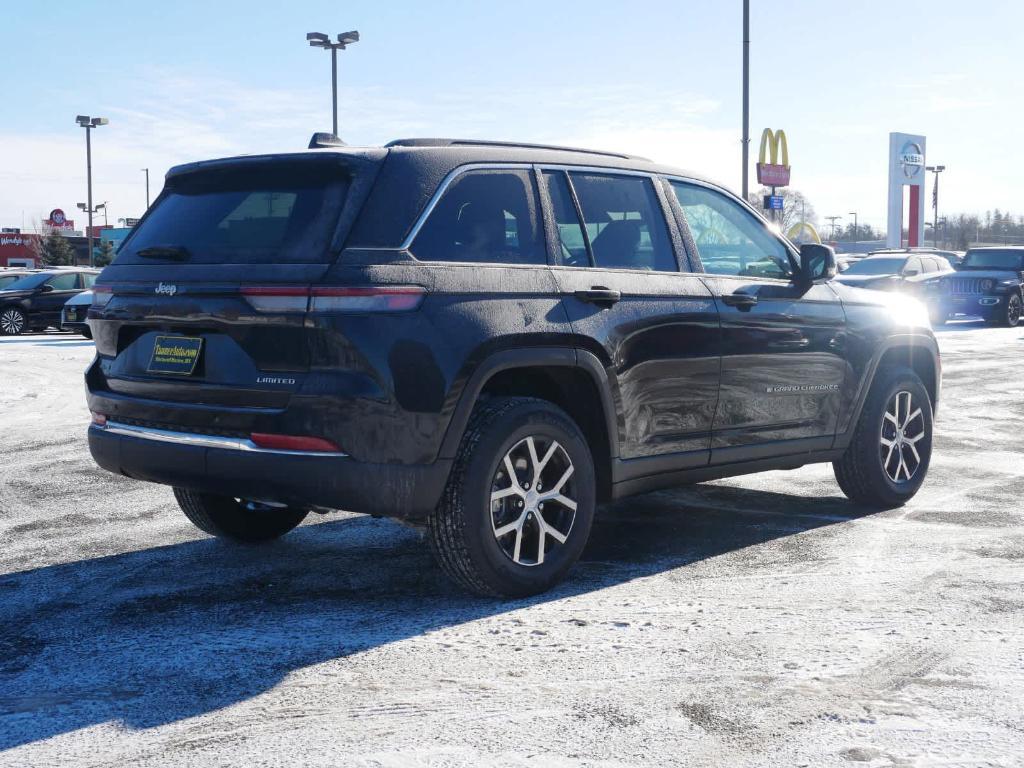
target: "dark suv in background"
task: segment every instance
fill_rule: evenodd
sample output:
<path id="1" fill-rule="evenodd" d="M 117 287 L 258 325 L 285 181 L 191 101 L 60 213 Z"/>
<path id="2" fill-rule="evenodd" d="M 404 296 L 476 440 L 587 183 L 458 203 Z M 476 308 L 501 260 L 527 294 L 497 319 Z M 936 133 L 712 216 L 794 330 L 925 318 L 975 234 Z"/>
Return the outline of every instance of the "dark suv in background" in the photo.
<path id="1" fill-rule="evenodd" d="M 425 525 L 439 563 L 458 583 L 480 594 L 524 595 L 558 582 L 584 549 L 597 503 L 659 488 L 759 471 L 833 461 L 840 488 L 859 504 L 897 506 L 917 493 L 928 468 L 940 375 L 938 351 L 923 308 L 915 302 L 836 284 L 832 249 L 812 244 L 797 251 L 742 200 L 718 185 L 639 158 L 558 148 L 451 140 L 402 140 L 381 148 L 324 148 L 301 153 L 217 160 L 176 167 L 167 176 L 165 189 L 98 282 L 89 316 L 98 354 L 87 373 L 91 451 L 99 465 L 132 478 L 171 485 L 186 516 L 208 534 L 249 542 L 271 540 L 298 525 L 310 511 L 339 509 L 398 517 Z"/>
<path id="2" fill-rule="evenodd" d="M 956 273 L 944 277 L 941 283 L 939 320 L 943 322 L 954 314 L 980 315 L 991 325 L 1014 327 L 1020 322 L 1024 305 L 1024 247 L 981 247 L 968 250 Z"/>
<path id="3" fill-rule="evenodd" d="M 73 296 L 92 287 L 100 270 L 84 268 L 60 268 L 26 274 L 0 288 L 0 335 L 17 335 L 27 330 L 38 331 L 50 327 L 59 327 L 64 303 Z"/>

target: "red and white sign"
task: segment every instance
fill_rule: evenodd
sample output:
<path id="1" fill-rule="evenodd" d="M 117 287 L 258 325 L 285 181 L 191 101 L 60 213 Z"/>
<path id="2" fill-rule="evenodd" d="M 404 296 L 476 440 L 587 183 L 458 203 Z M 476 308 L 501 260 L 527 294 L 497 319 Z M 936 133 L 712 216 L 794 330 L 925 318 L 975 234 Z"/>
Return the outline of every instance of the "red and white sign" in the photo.
<path id="1" fill-rule="evenodd" d="M 32 234 L 0 234 L 0 266 L 36 266 L 36 254 L 40 236 Z"/>
<path id="2" fill-rule="evenodd" d="M 756 167 L 758 183 L 765 186 L 780 187 L 789 185 L 791 176 L 791 170 L 790 166 L 778 164 L 761 163 L 757 163 Z"/>
<path id="3" fill-rule="evenodd" d="M 74 221 L 67 219 L 63 209 L 55 208 L 50 212 L 49 217 L 44 223 L 52 229 L 61 230 L 75 230 Z"/>

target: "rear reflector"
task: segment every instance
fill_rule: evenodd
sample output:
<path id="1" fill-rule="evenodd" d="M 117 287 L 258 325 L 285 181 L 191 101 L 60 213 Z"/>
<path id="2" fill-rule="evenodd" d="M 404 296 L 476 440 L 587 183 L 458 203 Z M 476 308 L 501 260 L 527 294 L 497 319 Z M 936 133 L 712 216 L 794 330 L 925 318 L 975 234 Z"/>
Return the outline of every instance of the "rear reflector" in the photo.
<path id="1" fill-rule="evenodd" d="M 103 307 L 111 300 L 113 293 L 111 286 L 98 286 L 93 288 L 93 294 L 92 303 L 94 306 Z"/>
<path id="2" fill-rule="evenodd" d="M 243 286 L 240 291 L 250 305 L 259 312 L 276 312 L 359 313 L 412 311 L 419 307 L 425 294 L 425 289 L 419 286 L 320 287 L 278 286 Z"/>
<path id="3" fill-rule="evenodd" d="M 106 426 L 107 420 L 106 415 L 96 412 L 90 412 L 93 425 L 102 426 L 100 427 Z"/>
<path id="4" fill-rule="evenodd" d="M 274 450 L 284 450 L 310 452 L 319 452 L 340 453 L 341 449 L 333 443 L 325 439 L 316 437 L 287 435 L 264 433 L 252 433 L 249 438 L 257 447 Z"/>

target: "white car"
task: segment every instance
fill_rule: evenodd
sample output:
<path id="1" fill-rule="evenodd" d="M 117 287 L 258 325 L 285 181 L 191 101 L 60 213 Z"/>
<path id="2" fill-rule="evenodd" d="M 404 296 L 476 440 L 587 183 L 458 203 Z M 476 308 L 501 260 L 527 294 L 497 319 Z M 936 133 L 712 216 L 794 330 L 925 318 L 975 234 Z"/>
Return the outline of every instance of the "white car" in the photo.
<path id="1" fill-rule="evenodd" d="M 93 299 L 93 290 L 88 290 L 77 294 L 67 301 L 64 305 L 61 312 L 60 329 L 79 333 L 88 339 L 92 339 L 92 332 L 86 321 L 87 314 Z"/>

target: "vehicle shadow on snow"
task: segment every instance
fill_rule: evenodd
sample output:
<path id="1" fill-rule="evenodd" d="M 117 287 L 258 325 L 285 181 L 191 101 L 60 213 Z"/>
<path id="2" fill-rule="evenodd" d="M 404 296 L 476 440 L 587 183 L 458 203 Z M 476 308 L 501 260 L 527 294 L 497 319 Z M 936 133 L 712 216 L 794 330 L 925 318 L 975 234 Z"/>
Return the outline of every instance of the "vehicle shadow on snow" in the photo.
<path id="1" fill-rule="evenodd" d="M 151 728 L 230 706 L 269 691 L 293 671 L 441 629 L 551 601 L 563 600 L 671 569 L 681 569 L 705 559 L 759 545 L 868 514 L 838 497 L 816 498 L 718 486 L 696 486 L 619 501 L 601 509 L 582 560 L 558 589 L 528 600 L 504 601 L 475 598 L 458 591 L 439 573 L 419 532 L 385 520 L 357 517 L 302 527 L 278 542 L 254 549 L 206 539 L 15 573 L 0 578 L 0 750 L 102 723 L 117 722 L 132 728 Z M 345 676 L 336 675 L 331 696 L 346 697 Z M 567 622 L 575 606 L 571 599 L 565 603 Z"/>

